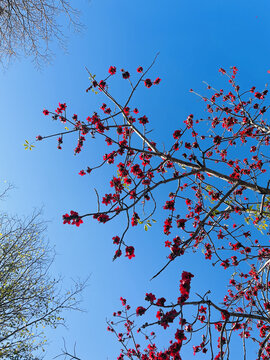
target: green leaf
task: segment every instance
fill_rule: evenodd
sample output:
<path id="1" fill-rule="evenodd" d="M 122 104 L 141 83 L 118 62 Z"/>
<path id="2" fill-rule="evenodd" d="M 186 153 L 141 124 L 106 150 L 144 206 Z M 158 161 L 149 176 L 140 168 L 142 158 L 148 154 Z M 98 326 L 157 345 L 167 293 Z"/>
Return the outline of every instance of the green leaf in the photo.
<path id="1" fill-rule="evenodd" d="M 25 150 L 29 150 L 27 149 L 31 150 L 33 150 L 31 149 L 35 147 L 35 146 L 31 144 L 26 140 L 25 139 L 25 143 L 23 145 L 25 148 Z"/>

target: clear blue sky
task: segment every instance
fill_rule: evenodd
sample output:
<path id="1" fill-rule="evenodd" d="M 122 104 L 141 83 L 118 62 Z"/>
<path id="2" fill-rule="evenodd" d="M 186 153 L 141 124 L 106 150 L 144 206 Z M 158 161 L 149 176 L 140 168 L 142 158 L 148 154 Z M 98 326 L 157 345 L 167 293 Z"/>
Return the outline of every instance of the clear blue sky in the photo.
<path id="1" fill-rule="evenodd" d="M 156 53 L 161 52 L 152 73 L 162 79 L 161 85 L 150 91 L 142 87 L 136 95 L 136 103 L 150 118 L 155 131 L 153 136 L 159 140 L 171 136 L 172 130 L 180 126 L 189 113 L 204 114 L 201 101 L 188 92 L 190 88 L 201 90 L 203 79 L 222 88 L 223 83 L 218 71 L 219 67 L 227 68 L 234 65 L 239 68 L 239 81 L 244 88 L 253 85 L 263 86 L 269 79 L 270 59 L 270 24 L 269 20 L 270 4 L 268 0 L 255 1 L 231 0 L 181 1 L 140 0 L 134 1 L 84 0 L 74 4 L 82 11 L 82 21 L 87 27 L 81 34 L 68 33 L 68 55 L 54 44 L 55 57 L 52 64 L 37 72 L 29 58 L 16 61 L 6 70 L 0 72 L 0 112 L 2 126 L 0 148 L 2 159 L 0 166 L 0 182 L 9 181 L 17 187 L 2 205 L 3 210 L 22 216 L 31 213 L 34 207 L 44 207 L 44 219 L 49 220 L 47 234 L 57 253 L 53 271 L 65 277 L 67 286 L 71 283 L 70 279 L 84 278 L 90 275 L 89 284 L 83 295 L 82 306 L 88 313 L 66 314 L 68 329 L 60 328 L 54 332 L 49 332 L 48 337 L 51 342 L 46 356 L 49 360 L 60 352 L 63 336 L 71 349 L 76 341 L 78 355 L 84 359 L 115 359 L 119 349 L 116 341 L 106 330 L 105 318 L 110 318 L 113 311 L 119 308 L 119 296 L 127 297 L 132 305 L 140 305 L 147 290 L 173 298 L 178 296 L 178 280 L 183 269 L 196 274 L 191 287 L 199 292 L 211 288 L 215 290 L 215 284 L 222 275 L 222 269 L 211 276 L 206 275 L 209 268 L 197 258 L 187 258 L 175 263 L 155 281 L 148 281 L 165 261 L 165 251 L 161 234 L 162 220 L 151 229 L 151 233 L 137 232 L 129 235 L 130 243 L 133 237 L 137 239 L 136 257 L 132 262 L 125 259 L 111 263 L 114 248 L 111 240 L 120 225 L 116 222 L 103 225 L 87 219 L 79 229 L 62 225 L 61 215 L 70 210 L 77 210 L 82 213 L 96 208 L 96 196 L 93 188 L 104 189 L 104 173 L 100 171 L 90 177 L 81 177 L 77 175 L 81 169 L 98 162 L 98 153 L 93 142 L 80 156 L 73 157 L 75 138 L 66 139 L 62 151 L 56 150 L 56 140 L 41 141 L 32 152 L 23 150 L 24 139 L 31 141 L 39 134 L 43 135 L 55 132 L 58 127 L 42 115 L 43 108 L 54 110 L 59 102 L 66 102 L 71 114 L 76 113 L 84 117 L 91 114 L 102 100 L 84 92 L 89 83 L 85 67 L 102 78 L 111 64 L 134 72 L 139 65 L 146 66 L 151 62 Z M 121 97 L 127 90 L 121 80 L 115 92 Z M 151 260 L 147 255 L 149 249 L 153 249 Z"/>

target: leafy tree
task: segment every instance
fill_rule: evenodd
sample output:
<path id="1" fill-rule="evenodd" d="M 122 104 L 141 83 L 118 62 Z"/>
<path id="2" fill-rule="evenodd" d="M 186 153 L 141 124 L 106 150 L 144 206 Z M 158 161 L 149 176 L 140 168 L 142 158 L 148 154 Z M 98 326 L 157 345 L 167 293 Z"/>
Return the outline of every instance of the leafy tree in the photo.
<path id="1" fill-rule="evenodd" d="M 62 47 L 65 42 L 65 38 L 59 21 L 57 21 L 60 15 L 64 15 L 67 19 L 69 24 L 78 30 L 81 26 L 78 20 L 78 11 L 72 8 L 69 0 L 62 0 L 58 1 L 52 0 L 0 0 L 0 60 L 4 62 L 12 57 L 17 56 L 23 53 L 28 56 L 33 57 L 37 64 L 49 60 L 51 53 L 49 49 L 49 42 L 55 38 Z"/>
<path id="2" fill-rule="evenodd" d="M 48 272 L 53 259 L 52 251 L 43 237 L 44 223 L 39 221 L 38 214 L 34 214 L 30 219 L 24 221 L 2 214 L 0 218 L 0 338 L 0 359 L 36 359 L 35 354 L 47 343 L 43 331 L 48 326 L 55 328 L 64 322 L 62 315 L 64 309 L 78 309 L 78 294 L 83 290 L 83 284 L 76 284 L 73 290 L 65 293 L 60 292 L 61 279 L 51 279 Z"/>
<path id="3" fill-rule="evenodd" d="M 169 295 L 146 293 L 145 302 L 132 311 L 126 299 L 121 298 L 122 308 L 114 314 L 116 320 L 108 322 L 108 329 L 121 344 L 121 352 L 117 359 L 165 360 L 180 359 L 183 346 L 192 344 L 194 355 L 200 352 L 210 359 L 230 359 L 237 346 L 237 340 L 243 352 L 243 359 L 254 358 L 252 351 L 257 350 L 257 359 L 270 359 L 270 282 L 269 275 L 270 265 L 269 228 L 270 217 L 269 158 L 267 151 L 270 141 L 270 127 L 266 114 L 269 108 L 266 102 L 268 89 L 241 89 L 236 80 L 237 68 L 233 66 L 229 72 L 219 69 L 226 81 L 224 89 L 218 90 L 213 86 L 206 84 L 207 95 L 201 95 L 192 90 L 206 105 L 207 116 L 188 115 L 181 127 L 173 132 L 170 145 L 165 149 L 163 144 L 156 144 L 149 131 L 150 121 L 146 115 L 139 113 L 139 107 L 133 99 L 135 92 L 142 83 L 147 89 L 153 88 L 161 82 L 160 77 L 152 80 L 148 74 L 153 64 L 145 70 L 140 66 L 135 76 L 122 69 L 119 76 L 131 87 L 123 104 L 116 100 L 109 90 L 112 79 L 116 73 L 116 67 L 111 66 L 107 77 L 99 80 L 89 72 L 91 84 L 86 91 L 103 94 L 111 104 L 101 103 L 101 107 L 84 119 L 75 113 L 71 119 L 67 114 L 67 104 L 61 102 L 55 111 L 43 110 L 45 116 L 52 115 L 53 119 L 69 124 L 70 130 L 47 136 L 37 136 L 38 141 L 55 135 L 58 139 L 58 149 L 62 148 L 63 138 L 75 132 L 79 140 L 74 151 L 78 155 L 82 150 L 86 140 L 102 137 L 110 149 L 95 166 L 90 164 L 78 174 L 86 177 L 102 166 L 114 167 L 115 174 L 109 181 L 109 190 L 98 198 L 98 210 L 83 214 L 73 210 L 63 215 L 63 223 L 80 226 L 88 216 L 101 223 L 107 223 L 118 216 L 124 226 L 123 231 L 112 238 L 116 248 L 114 261 L 124 254 L 130 260 L 136 255 L 135 248 L 127 242 L 129 230 L 141 226 L 148 232 L 155 221 L 153 217 L 159 207 L 164 209 L 162 235 L 166 237 L 167 258 L 165 265 L 152 277 L 156 277 L 175 261 L 195 251 L 202 251 L 204 258 L 215 266 L 221 266 L 229 276 L 229 283 L 225 286 L 223 299 L 212 299 L 210 293 L 196 295 L 192 288 L 193 274 L 185 270 L 181 275 L 179 297 L 175 299 L 167 299 Z M 168 328 L 172 332 L 171 341 L 166 348 L 159 348 L 154 328 Z M 170 188 L 166 202 L 161 204 L 158 194 L 160 188 Z M 67 357 L 78 358 L 66 350 L 62 353 Z"/>

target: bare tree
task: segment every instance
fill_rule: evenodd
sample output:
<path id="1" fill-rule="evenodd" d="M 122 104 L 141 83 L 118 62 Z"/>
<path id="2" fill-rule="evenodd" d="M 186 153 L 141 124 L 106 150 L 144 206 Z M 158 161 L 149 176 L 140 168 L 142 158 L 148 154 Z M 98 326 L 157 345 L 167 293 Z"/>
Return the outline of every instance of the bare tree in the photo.
<path id="1" fill-rule="evenodd" d="M 37 65 L 38 64 L 49 61 L 51 57 L 51 52 L 49 48 L 49 42 L 55 38 L 62 47 L 65 43 L 65 38 L 59 17 L 64 16 L 68 21 L 68 25 L 72 25 L 78 31 L 81 27 L 78 20 L 80 14 L 71 6 L 69 0 L 0 0 L 0 60 L 2 63 L 15 56 L 22 54 L 33 57 Z"/>
<path id="2" fill-rule="evenodd" d="M 78 296 L 84 287 L 83 283 L 75 284 L 73 290 L 62 293 L 61 288 L 61 279 L 50 278 L 48 270 L 53 260 L 51 248 L 42 235 L 44 230 L 44 223 L 39 221 L 38 214 L 34 214 L 30 219 L 24 221 L 4 215 L 0 215 L 0 332 L 0 359 L 35 359 L 36 350 L 42 349 L 46 341 L 43 332 L 44 328 L 49 326 L 54 328 L 65 322 L 61 314 L 64 309 L 78 309 Z"/>

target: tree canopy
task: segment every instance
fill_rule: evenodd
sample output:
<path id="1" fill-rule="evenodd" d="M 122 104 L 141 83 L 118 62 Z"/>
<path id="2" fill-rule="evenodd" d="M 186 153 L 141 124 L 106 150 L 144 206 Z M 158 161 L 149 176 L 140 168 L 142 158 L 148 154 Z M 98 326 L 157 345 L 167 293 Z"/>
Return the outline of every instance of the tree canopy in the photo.
<path id="1" fill-rule="evenodd" d="M 0 3 L 0 58 L 1 62 L 5 63 L 5 61 L 22 54 L 32 57 L 36 63 L 46 62 L 50 60 L 52 54 L 49 45 L 51 41 L 56 39 L 59 45 L 64 46 L 66 37 L 64 34 L 59 18 L 60 14 L 65 16 L 69 24 L 78 29 L 80 28 L 78 17 L 78 11 L 72 8 L 69 0 L 62 0 L 58 1 L 52 0 L 2 0 Z"/>
<path id="2" fill-rule="evenodd" d="M 78 309 L 78 296 L 84 285 L 77 283 L 72 291 L 62 292 L 61 287 L 61 279 L 50 278 L 49 268 L 54 258 L 53 251 L 44 237 L 45 224 L 39 220 L 39 214 L 35 212 L 33 216 L 23 221 L 4 214 L 0 215 L 0 324 L 0 358 L 5 359 L 36 359 L 38 355 L 47 341 L 43 331 L 46 326 L 54 328 L 64 323 L 63 310 L 70 309 Z"/>

